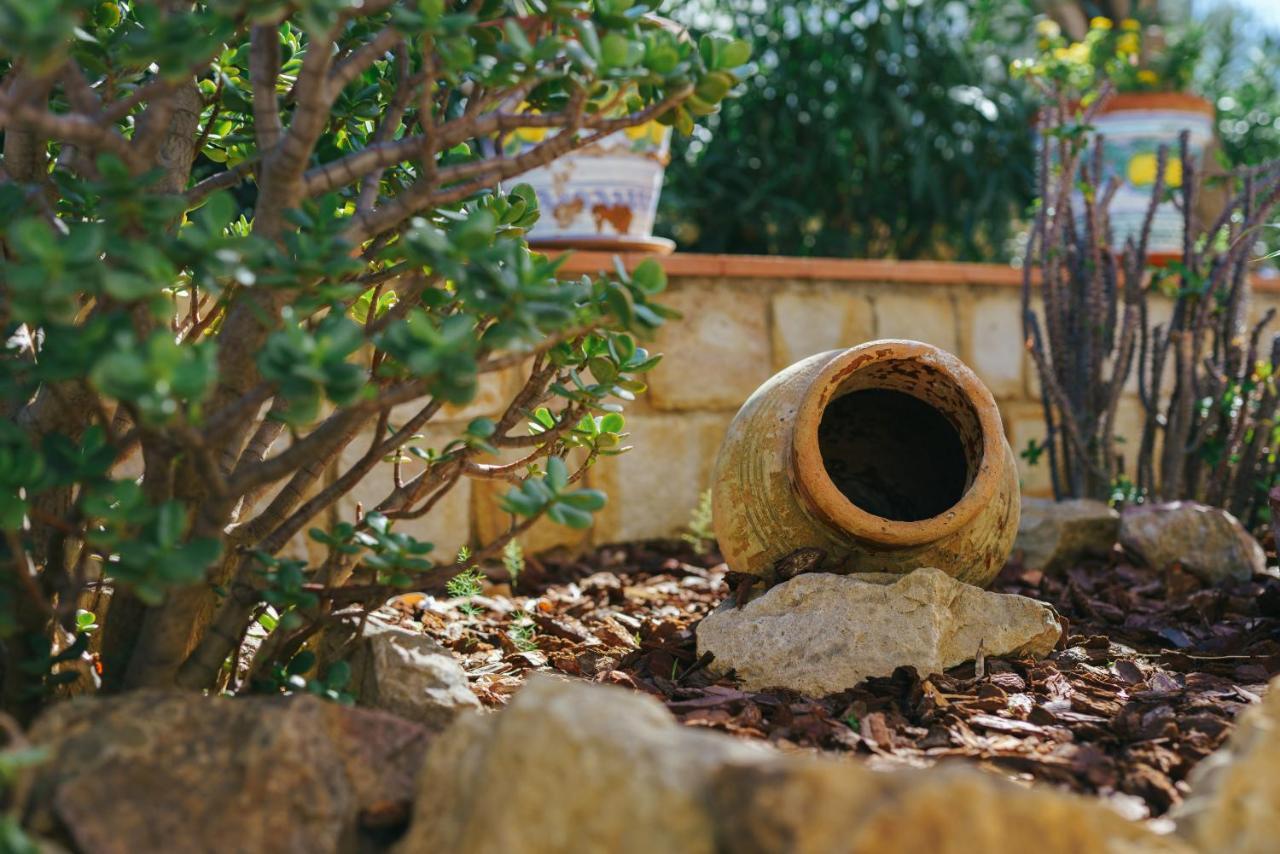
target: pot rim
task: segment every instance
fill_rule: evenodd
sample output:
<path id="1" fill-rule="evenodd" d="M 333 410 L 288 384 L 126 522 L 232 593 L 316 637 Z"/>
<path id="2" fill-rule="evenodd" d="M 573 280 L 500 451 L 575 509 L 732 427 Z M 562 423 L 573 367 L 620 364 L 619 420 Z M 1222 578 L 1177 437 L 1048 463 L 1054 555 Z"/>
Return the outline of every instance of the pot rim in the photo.
<path id="1" fill-rule="evenodd" d="M 817 515 L 851 537 L 887 546 L 906 547 L 926 544 L 951 534 L 968 524 L 994 499 L 1000 485 L 1000 469 L 1005 453 L 1003 427 L 994 397 L 974 372 L 955 356 L 931 344 L 905 339 L 886 339 L 864 343 L 839 353 L 824 367 L 809 386 L 797 410 L 792 443 L 796 477 L 800 493 Z M 918 521 L 890 520 L 859 508 L 838 489 L 828 474 L 819 448 L 818 429 L 824 411 L 849 376 L 873 363 L 916 359 L 942 374 L 962 391 L 974 408 L 982 436 L 982 458 L 971 483 L 960 500 L 939 515 Z"/>
<path id="2" fill-rule="evenodd" d="M 1098 111 L 1098 115 L 1129 112 L 1152 112 L 1169 111 L 1201 114 L 1212 119 L 1216 114 L 1214 104 L 1210 101 L 1192 93 L 1177 91 L 1142 91 L 1140 92 L 1113 92 L 1104 101 Z"/>

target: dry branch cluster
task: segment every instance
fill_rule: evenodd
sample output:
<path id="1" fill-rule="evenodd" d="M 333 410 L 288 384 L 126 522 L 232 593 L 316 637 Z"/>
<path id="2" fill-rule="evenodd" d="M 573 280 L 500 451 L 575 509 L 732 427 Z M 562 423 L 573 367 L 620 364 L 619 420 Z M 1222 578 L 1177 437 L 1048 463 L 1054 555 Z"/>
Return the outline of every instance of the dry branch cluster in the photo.
<path id="1" fill-rule="evenodd" d="M 1280 336 L 1267 345 L 1262 338 L 1273 311 L 1249 328 L 1250 271 L 1261 229 L 1280 203 L 1280 163 L 1241 170 L 1226 177 L 1233 191 L 1224 208 L 1208 223 L 1196 216 L 1204 175 L 1183 134 L 1177 150 L 1161 149 L 1149 206 L 1140 231 L 1116 246 L 1108 212 L 1119 178 L 1104 179 L 1103 140 L 1087 128 L 1102 99 L 1082 111 L 1061 98 L 1042 113 L 1039 203 L 1024 263 L 1023 304 L 1027 345 L 1041 377 L 1047 436 L 1044 447 L 1057 496 L 1175 499 L 1194 498 L 1225 507 L 1254 524 L 1275 478 L 1277 390 L 1273 376 L 1280 359 Z M 1184 238 L 1179 258 L 1157 268 L 1151 264 L 1148 243 L 1157 205 L 1170 199 L 1181 214 Z M 1140 436 L 1117 436 L 1117 412 L 1130 377 L 1135 377 L 1145 419 Z M 1181 179 L 1177 187 L 1166 187 L 1167 166 L 1172 158 L 1179 160 Z M 1173 309 L 1167 321 L 1155 320 L 1159 295 L 1169 298 Z"/>

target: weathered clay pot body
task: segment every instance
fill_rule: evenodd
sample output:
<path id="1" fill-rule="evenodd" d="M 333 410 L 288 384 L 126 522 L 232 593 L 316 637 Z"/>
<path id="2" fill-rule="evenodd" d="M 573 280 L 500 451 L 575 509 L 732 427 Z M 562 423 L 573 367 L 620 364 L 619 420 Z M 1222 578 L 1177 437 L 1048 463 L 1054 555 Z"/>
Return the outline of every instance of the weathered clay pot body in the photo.
<path id="1" fill-rule="evenodd" d="M 749 398 L 732 421 L 716 462 L 712 483 L 714 528 L 729 568 L 774 581 L 777 562 L 801 548 L 819 548 L 826 554 L 823 571 L 846 573 L 906 573 L 923 566 L 934 566 L 965 582 L 986 587 L 1004 565 L 1016 536 L 1020 503 L 1015 463 L 992 395 L 971 370 L 953 356 L 931 345 L 907 340 L 883 340 L 814 355 L 774 375 Z"/>

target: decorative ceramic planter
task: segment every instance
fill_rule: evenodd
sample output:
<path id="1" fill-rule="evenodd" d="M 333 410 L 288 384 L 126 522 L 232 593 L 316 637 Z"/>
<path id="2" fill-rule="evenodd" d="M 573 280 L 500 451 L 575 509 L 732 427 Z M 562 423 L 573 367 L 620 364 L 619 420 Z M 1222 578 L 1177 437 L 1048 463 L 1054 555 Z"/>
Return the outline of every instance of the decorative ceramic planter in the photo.
<path id="1" fill-rule="evenodd" d="M 1122 248 L 1128 236 L 1139 234 L 1148 206 L 1156 174 L 1159 147 L 1167 146 L 1169 151 L 1165 179 L 1166 188 L 1181 187 L 1182 173 L 1178 144 L 1181 131 L 1189 131 L 1190 153 L 1197 163 L 1214 137 L 1214 109 L 1211 103 L 1195 96 L 1177 93 L 1122 93 L 1111 96 L 1091 122 L 1097 132 L 1103 136 L 1104 184 L 1113 176 L 1118 176 L 1121 182 L 1110 207 L 1114 246 Z M 1149 250 L 1153 260 L 1159 262 L 1182 256 L 1183 217 L 1171 200 L 1157 206 L 1150 235 Z"/>
<path id="2" fill-rule="evenodd" d="M 729 568 L 776 582 L 777 563 L 800 548 L 818 548 L 827 555 L 822 570 L 840 573 L 906 573 L 923 566 L 937 567 L 958 579 L 982 587 L 990 583 L 1010 554 L 1018 525 L 1020 502 L 1014 455 L 1006 440 L 994 397 L 971 370 L 951 354 L 919 341 L 883 340 L 808 357 L 773 376 L 750 397 L 732 421 L 715 465 L 712 484 L 714 528 Z"/>
<path id="3" fill-rule="evenodd" d="M 534 248 L 585 248 L 609 251 L 646 251 L 667 254 L 675 248 L 670 240 L 651 236 L 669 152 L 670 129 L 654 121 L 616 133 L 522 175 L 516 180 L 532 185 L 537 195 L 542 215 L 527 237 Z M 544 140 L 547 129 L 524 128 L 511 135 L 506 142 L 507 156 L 514 156 Z"/>

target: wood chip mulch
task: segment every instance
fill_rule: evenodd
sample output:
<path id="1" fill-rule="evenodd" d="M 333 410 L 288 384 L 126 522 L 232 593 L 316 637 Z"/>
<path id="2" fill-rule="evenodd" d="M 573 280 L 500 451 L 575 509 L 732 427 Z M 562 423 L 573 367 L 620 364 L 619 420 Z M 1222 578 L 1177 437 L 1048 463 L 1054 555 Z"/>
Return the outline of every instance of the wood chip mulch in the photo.
<path id="1" fill-rule="evenodd" d="M 954 757 L 975 761 L 1021 781 L 1046 783 L 1106 797 L 1132 818 L 1158 818 L 1185 797 L 1187 771 L 1224 742 L 1238 714 L 1265 693 L 1267 680 L 1280 671 L 1280 578 L 1262 574 L 1247 582 L 1211 588 L 1181 570 L 1158 572 L 1117 561 L 1079 566 L 1056 578 L 1009 564 L 991 589 L 1031 596 L 1053 604 L 1070 625 L 1058 650 L 1044 661 L 986 658 L 979 673 L 974 662 L 935 675 L 901 667 L 890 677 L 870 679 L 846 692 L 816 700 L 785 691 L 745 692 L 729 678 L 714 678 L 697 657 L 693 632 L 698 620 L 729 594 L 723 564 L 678 545 L 643 544 L 604 548 L 575 561 L 548 565 L 532 562 L 512 594 L 509 584 L 497 584 L 468 602 L 417 596 L 399 600 L 398 607 L 459 656 L 482 703 L 500 707 L 533 671 L 547 671 L 635 689 L 659 697 L 681 722 L 771 742 L 784 749 L 844 751 L 880 766 L 924 766 Z"/>

